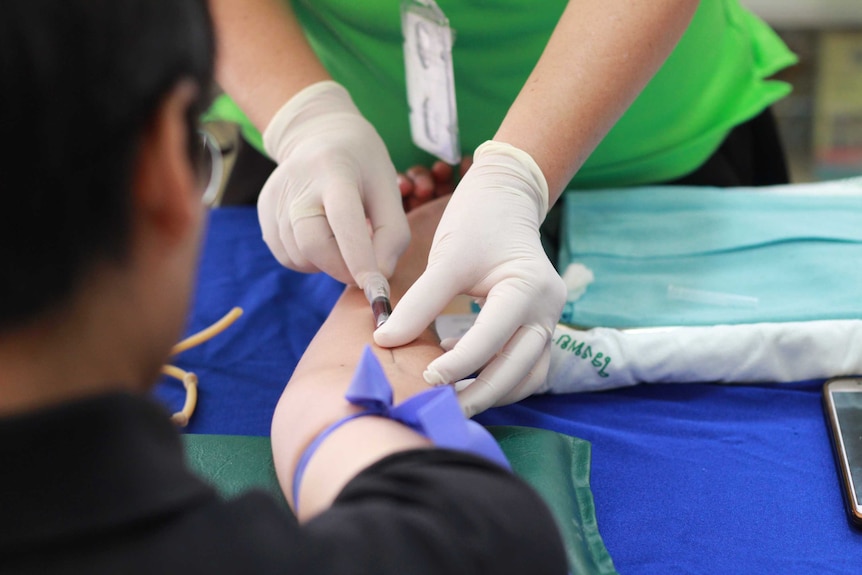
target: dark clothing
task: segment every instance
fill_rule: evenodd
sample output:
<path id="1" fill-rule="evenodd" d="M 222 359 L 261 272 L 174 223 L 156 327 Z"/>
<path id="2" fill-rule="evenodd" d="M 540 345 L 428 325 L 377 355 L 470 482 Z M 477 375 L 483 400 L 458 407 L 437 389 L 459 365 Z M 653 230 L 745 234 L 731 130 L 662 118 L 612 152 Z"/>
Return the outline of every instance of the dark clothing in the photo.
<path id="1" fill-rule="evenodd" d="M 236 159 L 226 181 L 221 205 L 225 206 L 248 205 L 255 205 L 262 188 L 277 165 L 274 161 L 260 152 L 240 137 L 236 140 L 236 147 L 235 151 Z"/>
<path id="2" fill-rule="evenodd" d="M 0 511 L 0 573 L 208 573 L 320 573 L 403 574 L 460 573 L 519 574 L 566 573 L 565 553 L 551 515 L 537 495 L 517 477 L 475 456 L 444 450 L 417 450 L 390 456 L 364 471 L 347 485 L 330 510 L 303 526 L 268 494 L 254 491 L 227 502 L 185 466 L 182 444 L 165 411 L 151 401 L 121 393 L 73 403 L 25 416 L 0 419 Z"/>
<path id="3" fill-rule="evenodd" d="M 664 183 L 666 185 L 711 186 L 720 187 L 763 186 L 789 183 L 789 173 L 775 118 L 770 109 L 766 109 L 754 118 L 735 127 L 728 135 L 716 151 L 696 170 L 678 179 Z"/>

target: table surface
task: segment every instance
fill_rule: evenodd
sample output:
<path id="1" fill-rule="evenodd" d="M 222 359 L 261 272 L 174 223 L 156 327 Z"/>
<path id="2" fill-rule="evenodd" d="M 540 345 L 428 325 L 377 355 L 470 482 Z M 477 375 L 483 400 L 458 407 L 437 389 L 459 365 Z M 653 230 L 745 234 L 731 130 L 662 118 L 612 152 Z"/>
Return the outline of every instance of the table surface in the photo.
<path id="1" fill-rule="evenodd" d="M 706 384 L 645 385 L 606 392 L 532 397 L 516 405 L 493 409 L 476 418 L 484 424 L 521 425 L 549 429 L 586 439 L 592 443 L 591 481 L 599 529 L 618 571 L 625 574 L 858 573 L 862 567 L 862 532 L 851 529 L 846 518 L 821 406 L 821 381 L 776 385 L 741 386 Z M 199 403 L 187 432 L 267 436 L 273 408 L 296 363 L 340 294 L 342 286 L 326 276 L 298 274 L 279 267 L 262 242 L 253 208 L 220 208 L 211 213 L 196 295 L 188 329 L 190 334 L 214 322 L 236 305 L 245 311 L 233 326 L 214 339 L 175 358 L 174 363 L 199 375 Z M 158 387 L 155 395 L 175 410 L 182 404 L 183 392 L 180 383 L 166 378 Z"/>

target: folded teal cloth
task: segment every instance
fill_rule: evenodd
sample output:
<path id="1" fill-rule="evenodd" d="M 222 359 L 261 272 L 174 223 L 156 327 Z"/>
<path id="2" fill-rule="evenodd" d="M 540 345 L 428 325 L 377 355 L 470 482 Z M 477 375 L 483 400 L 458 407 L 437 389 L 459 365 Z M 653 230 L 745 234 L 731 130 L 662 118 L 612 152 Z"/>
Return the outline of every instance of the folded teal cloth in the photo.
<path id="1" fill-rule="evenodd" d="M 630 189 L 568 192 L 564 195 L 563 230 L 559 267 L 562 272 L 572 263 L 580 263 L 591 269 L 596 278 L 581 298 L 567 302 L 561 322 L 581 326 L 625 327 L 850 319 L 862 317 L 862 298 L 859 291 L 862 275 L 862 178 L 813 185 L 746 188 L 647 187 Z"/>

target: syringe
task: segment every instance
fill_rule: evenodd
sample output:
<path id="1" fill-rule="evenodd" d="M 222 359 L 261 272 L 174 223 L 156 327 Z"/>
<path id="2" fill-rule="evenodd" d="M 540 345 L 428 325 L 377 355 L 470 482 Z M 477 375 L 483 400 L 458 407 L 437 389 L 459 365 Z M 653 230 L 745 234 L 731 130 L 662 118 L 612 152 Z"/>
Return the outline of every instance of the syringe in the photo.
<path id="1" fill-rule="evenodd" d="M 379 327 L 388 320 L 392 310 L 390 299 L 390 288 L 388 282 L 384 276 L 378 273 L 370 275 L 366 281 L 364 291 L 366 297 L 371 306 L 374 319 L 375 329 Z"/>

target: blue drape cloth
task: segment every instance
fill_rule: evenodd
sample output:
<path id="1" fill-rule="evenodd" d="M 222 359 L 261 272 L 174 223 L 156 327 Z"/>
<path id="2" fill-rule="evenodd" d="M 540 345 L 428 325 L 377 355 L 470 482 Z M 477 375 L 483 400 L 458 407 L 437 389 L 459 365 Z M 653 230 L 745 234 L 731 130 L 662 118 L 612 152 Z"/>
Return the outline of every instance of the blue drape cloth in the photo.
<path id="1" fill-rule="evenodd" d="M 862 535 L 848 527 L 820 405 L 820 381 L 788 385 L 726 386 L 708 384 L 640 386 L 612 391 L 531 398 L 513 406 L 491 410 L 477 418 L 481 423 L 533 426 L 573 435 L 592 442 L 592 487 L 600 532 L 618 571 L 629 575 L 667 573 L 722 575 L 730 573 L 856 573 L 862 563 Z M 195 433 L 268 435 L 274 405 L 298 360 L 340 293 L 343 286 L 325 276 L 297 274 L 279 267 L 262 242 L 254 209 L 221 209 L 211 214 L 197 291 L 188 329 L 189 334 L 213 323 L 233 306 L 240 305 L 246 312 L 231 328 L 210 341 L 175 358 L 176 365 L 196 372 L 200 379 L 200 402 L 187 430 Z M 157 397 L 172 409 L 181 407 L 184 392 L 178 381 L 165 379 L 156 390 Z"/>

